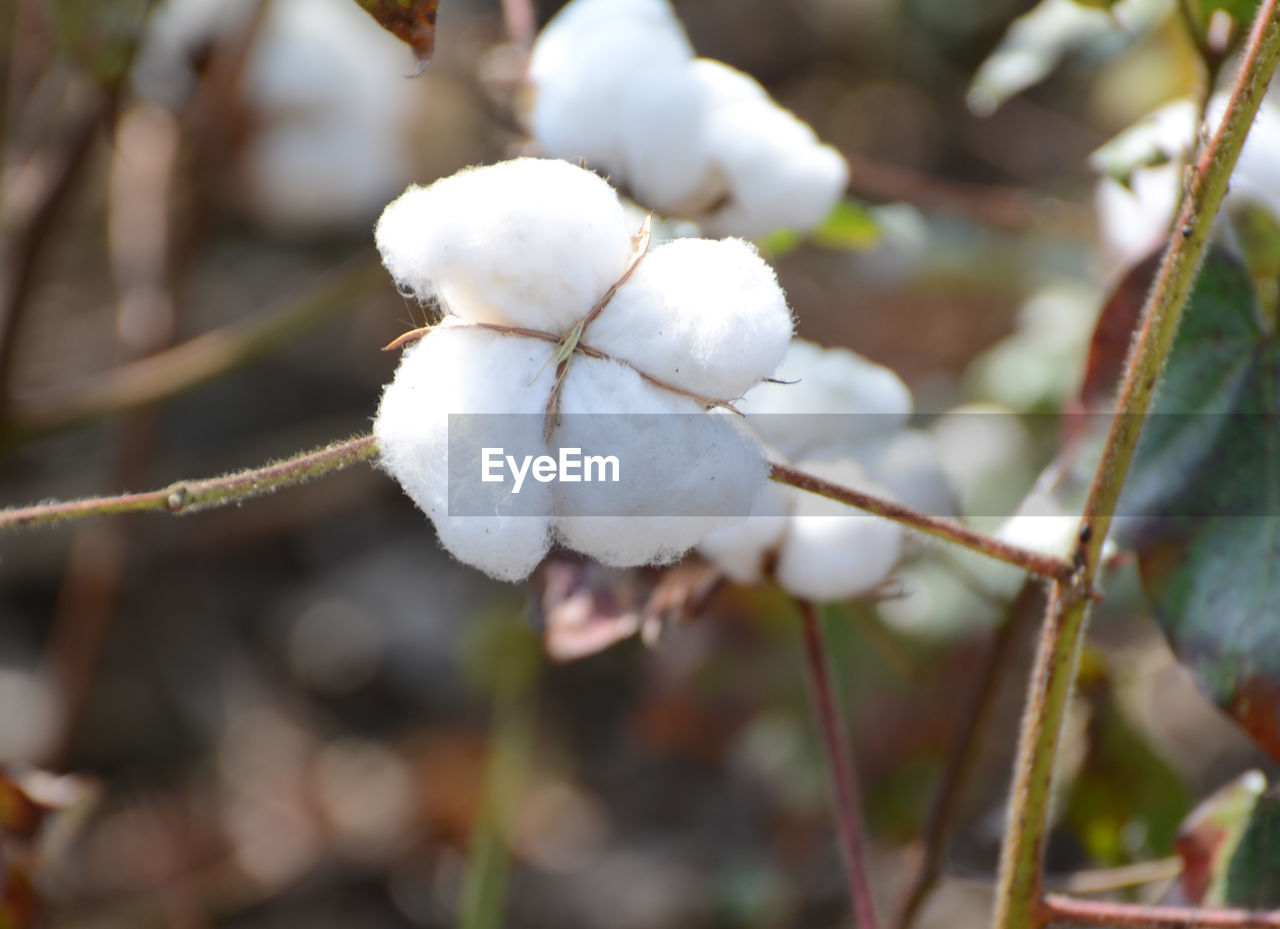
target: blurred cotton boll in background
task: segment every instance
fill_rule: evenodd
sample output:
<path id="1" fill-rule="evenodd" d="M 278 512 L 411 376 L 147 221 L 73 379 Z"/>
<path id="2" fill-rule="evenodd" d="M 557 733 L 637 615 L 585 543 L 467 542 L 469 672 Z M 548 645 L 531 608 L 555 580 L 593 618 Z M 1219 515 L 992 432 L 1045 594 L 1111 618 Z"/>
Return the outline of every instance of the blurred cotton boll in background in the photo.
<path id="1" fill-rule="evenodd" d="M 385 31 L 352 0 L 272 0 L 255 23 L 257 4 L 244 0 L 169 0 L 154 11 L 133 78 L 139 96 L 178 109 L 197 88 L 196 63 L 216 44 L 250 43 L 239 89 L 247 114 L 248 134 L 232 168 L 238 204 L 261 223 L 286 231 L 325 231 L 360 228 L 372 223 L 383 203 L 411 179 L 415 168 L 410 145 L 410 127 L 431 85 L 428 78 L 408 79 L 416 67 L 408 47 Z"/>
<path id="2" fill-rule="evenodd" d="M 528 119 L 535 144 L 548 155 L 573 161 L 584 159 L 645 205 L 665 215 L 697 222 L 709 234 L 757 237 L 783 227 L 806 231 L 820 224 L 841 196 L 848 181 L 848 167 L 839 152 L 821 142 L 811 128 L 782 107 L 749 75 L 716 61 L 697 58 L 667 0 L 572 0 L 547 25 L 534 46 L 528 74 L 533 93 Z"/>
<path id="3" fill-rule="evenodd" d="M 801 470 L 883 498 L 898 499 L 929 513 L 953 513 L 952 492 L 931 436 L 907 426 L 913 403 L 910 391 L 894 372 L 842 348 L 826 348 L 798 339 L 793 341 L 775 379 L 751 389 L 737 406 L 772 451 L 774 458 L 797 463 Z M 902 526 L 794 488 L 771 485 L 765 489 L 748 519 L 720 529 L 703 540 L 699 550 L 736 582 L 750 584 L 772 579 L 791 595 L 815 601 L 833 601 L 872 595 L 890 578 L 908 550 L 908 536 Z"/>
<path id="4" fill-rule="evenodd" d="M 1195 122 L 1197 107 L 1191 100 L 1179 100 L 1165 105 L 1102 146 L 1089 160 L 1093 169 L 1104 175 L 1099 181 L 1095 199 L 1099 220 L 1099 233 L 1105 271 L 1110 274 L 1137 263 L 1165 242 L 1183 192 L 1183 176 L 1189 153 L 1198 144 Z M 1262 104 L 1237 163 L 1224 206 L 1224 212 L 1245 203 L 1259 206 L 1280 220 L 1280 105 L 1270 96 Z M 1227 96 L 1219 93 L 1209 102 L 1203 135 L 1218 125 L 1226 108 Z"/>

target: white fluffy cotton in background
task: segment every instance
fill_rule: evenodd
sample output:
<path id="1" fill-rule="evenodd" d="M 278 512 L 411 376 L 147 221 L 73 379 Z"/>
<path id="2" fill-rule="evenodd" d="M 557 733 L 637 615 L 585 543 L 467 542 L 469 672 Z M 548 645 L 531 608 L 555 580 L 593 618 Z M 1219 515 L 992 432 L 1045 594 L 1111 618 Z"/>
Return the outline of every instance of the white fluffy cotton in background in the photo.
<path id="1" fill-rule="evenodd" d="M 953 494 L 931 436 L 906 427 L 912 404 L 910 392 L 892 371 L 842 348 L 827 349 L 799 339 L 793 341 L 774 381 L 752 388 L 737 406 L 777 457 L 796 462 L 801 469 L 884 498 L 898 499 L 932 514 L 953 513 Z M 700 545 L 700 551 L 736 582 L 751 583 L 765 580 L 765 566 L 774 563 L 773 578 L 792 595 L 817 601 L 840 600 L 873 594 L 893 573 L 906 551 L 907 534 L 900 525 L 794 488 L 770 487 L 758 502 L 750 518 L 712 533 Z"/>
<path id="2" fill-rule="evenodd" d="M 1183 190 L 1183 170 L 1188 152 L 1195 144 L 1196 105 L 1191 101 L 1181 100 L 1166 104 L 1106 144 L 1090 158 L 1095 171 L 1128 173 L 1128 187 L 1110 175 L 1099 179 L 1095 197 L 1101 243 L 1108 272 L 1124 268 L 1144 258 L 1166 240 Z M 1248 203 L 1260 205 L 1280 221 L 1280 104 L 1270 96 L 1263 101 L 1233 173 L 1224 208 L 1228 210 L 1233 204 Z M 1209 103 L 1204 131 L 1212 131 L 1221 122 L 1228 96 L 1218 93 Z"/>
<path id="3" fill-rule="evenodd" d="M 334 229 L 366 224 L 388 198 L 412 176 L 412 153 L 406 128 L 427 90 L 427 82 L 405 80 L 413 65 L 408 49 L 350 0 L 272 0 L 266 9 L 248 54 L 240 89 L 253 121 L 253 131 L 233 167 L 244 208 L 262 223 L 291 232 Z M 183 106 L 198 83 L 189 61 L 201 47 L 230 40 L 249 29 L 256 5 L 250 0 L 165 0 L 152 14 L 132 77 L 139 97 L 176 109 Z"/>
<path id="4" fill-rule="evenodd" d="M 665 214 L 695 221 L 713 235 L 759 236 L 781 227 L 807 230 L 819 224 L 839 199 L 848 181 L 848 167 L 837 151 L 821 143 L 811 128 L 780 106 L 749 76 L 717 61 L 697 59 L 667 0 L 572 0 L 551 20 L 535 42 L 528 73 L 533 95 L 528 119 L 535 143 L 547 154 L 569 160 L 583 159 L 607 173 L 641 203 Z"/>
<path id="5" fill-rule="evenodd" d="M 767 466 L 756 440 L 736 418 L 706 408 L 729 401 L 772 372 L 786 351 L 793 321 L 773 272 L 747 242 L 680 240 L 659 246 L 641 260 L 631 280 L 581 334 L 581 345 L 609 357 L 569 353 L 553 419 L 548 421 L 560 336 L 585 317 L 630 266 L 633 232 L 615 194 L 598 176 L 563 161 L 520 159 L 469 170 L 425 188 L 412 188 L 386 209 L 375 236 L 392 277 L 422 298 L 440 295 L 448 316 L 407 351 L 380 407 L 375 427 L 384 466 L 434 522 L 443 545 L 459 559 L 506 581 L 525 577 L 555 541 L 615 566 L 672 562 L 711 531 L 747 514 L 767 480 Z M 624 472 L 620 484 L 523 483 L 518 515 L 509 515 L 500 484 L 483 510 L 503 515 L 475 516 L 449 510 L 450 475 L 458 475 L 459 460 L 450 460 L 450 438 L 482 433 L 486 444 L 555 455 L 563 447 L 620 458 Z M 514 424 L 452 420 L 450 413 L 520 413 Z M 545 332 L 552 340 L 475 327 L 477 322 Z M 480 474 L 479 459 L 460 462 L 466 473 Z"/>

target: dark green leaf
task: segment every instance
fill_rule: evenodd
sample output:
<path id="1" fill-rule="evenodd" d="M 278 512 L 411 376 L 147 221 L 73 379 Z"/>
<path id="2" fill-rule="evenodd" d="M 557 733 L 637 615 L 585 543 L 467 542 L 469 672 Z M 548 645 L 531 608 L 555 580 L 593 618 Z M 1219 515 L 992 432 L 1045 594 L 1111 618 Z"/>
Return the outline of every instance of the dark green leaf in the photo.
<path id="1" fill-rule="evenodd" d="M 1246 266 L 1219 248 L 1211 252 L 1197 282 L 1167 366 L 1154 414 L 1149 418 L 1121 505 L 1121 513 L 1138 518 L 1121 522 L 1137 549 L 1143 582 L 1162 627 L 1181 661 L 1193 671 L 1203 691 L 1233 715 L 1268 752 L 1280 759 L 1280 507 L 1280 347 L 1261 313 Z"/>
<path id="2" fill-rule="evenodd" d="M 1231 859 L 1227 877 L 1226 902 L 1231 906 L 1260 910 L 1268 910 L 1280 907 L 1280 795 L 1273 790 L 1258 799 L 1247 827 Z"/>

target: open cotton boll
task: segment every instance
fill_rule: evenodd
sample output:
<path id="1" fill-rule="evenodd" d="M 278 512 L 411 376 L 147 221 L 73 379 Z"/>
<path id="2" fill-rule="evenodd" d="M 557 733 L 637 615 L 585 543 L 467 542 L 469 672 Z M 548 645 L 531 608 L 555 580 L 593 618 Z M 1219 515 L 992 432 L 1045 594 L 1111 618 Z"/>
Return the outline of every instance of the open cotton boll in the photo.
<path id="1" fill-rule="evenodd" d="M 666 0 L 628 0 L 620 3 L 579 0 L 564 7 L 541 33 L 531 55 L 529 74 L 535 93 L 529 119 L 533 134 L 547 154 L 573 161 L 582 158 L 626 184 L 641 200 L 655 206 L 691 196 L 706 176 L 705 157 L 690 144 L 702 119 L 702 99 L 686 75 L 693 52 L 680 25 Z"/>
<path id="2" fill-rule="evenodd" d="M 891 434 L 902 427 L 913 410 L 910 390 L 890 368 L 874 363 L 844 348 L 826 348 L 802 339 L 792 339 L 784 359 L 773 375 L 777 382 L 764 382 L 751 389 L 737 405 L 765 440 L 791 458 L 815 454 L 819 449 L 852 449 L 874 437 Z"/>
<path id="3" fill-rule="evenodd" d="M 872 593 L 891 575 L 902 555 L 904 531 L 901 525 L 871 515 L 850 515 L 849 507 L 816 495 L 793 491 L 796 506 L 778 557 L 776 577 L 780 585 L 794 596 L 819 602 L 836 601 Z M 890 496 L 888 490 L 869 480 L 863 470 L 853 461 L 801 463 L 801 468 L 818 476 L 883 497 Z"/>
<path id="4" fill-rule="evenodd" d="M 758 236 L 781 227 L 808 229 L 820 223 L 835 205 L 848 183 L 848 165 L 836 150 L 821 143 L 812 128 L 773 101 L 753 78 L 716 60 L 698 59 L 691 67 L 692 77 L 702 86 L 707 98 L 707 118 L 704 128 L 705 145 L 713 162 L 729 180 L 730 194 L 726 205 L 700 220 L 708 234 Z"/>
<path id="5" fill-rule="evenodd" d="M 519 447 L 532 453 L 545 453 L 541 415 L 551 388 L 554 346 L 544 342 L 468 328 L 447 319 L 427 336 L 405 350 L 393 381 L 386 388 L 373 426 L 382 465 L 435 524 L 442 544 L 460 560 L 503 580 L 522 580 L 545 555 L 550 545 L 551 492 L 545 484 L 528 483 L 518 499 L 528 515 L 450 516 L 450 466 L 467 472 L 467 462 L 450 461 L 450 413 L 456 425 L 465 414 L 525 414 L 504 418 L 501 445 L 514 452 Z M 478 415 L 471 421 L 479 428 L 489 421 Z M 479 461 L 469 463 L 479 475 Z"/>
<path id="6" fill-rule="evenodd" d="M 385 209 L 374 233 L 384 263 L 394 279 L 422 299 L 436 293 L 450 312 L 467 321 L 511 325 L 560 334 L 572 327 L 617 280 L 630 257 L 632 230 L 614 191 L 600 177 L 560 160 L 524 158 L 466 170 L 426 187 L 412 187 Z"/>
<path id="7" fill-rule="evenodd" d="M 551 439 L 558 448 L 578 448 L 584 455 L 615 456 L 619 462 L 620 482 L 556 484 L 557 536 L 568 546 L 612 566 L 670 563 L 711 531 L 746 514 L 767 481 L 767 465 L 759 447 L 739 426 L 733 417 L 705 413 L 698 402 L 651 384 L 625 364 L 582 357 L 571 364 L 561 391 L 561 417 Z"/>
<path id="8" fill-rule="evenodd" d="M 917 509 L 934 516 L 953 516 L 956 512 L 955 494 L 944 469 L 939 449 L 931 436 L 922 430 L 906 429 L 868 443 L 866 450 L 854 453 L 873 480 L 887 487 L 896 498 Z"/>
<path id="9" fill-rule="evenodd" d="M 660 245 L 644 258 L 601 315 L 586 331 L 585 341 L 593 347 L 629 363 L 646 374 L 702 397 L 732 401 L 762 379 L 771 375 L 785 355 L 793 323 L 775 273 L 751 244 L 741 240 L 678 239 Z"/>

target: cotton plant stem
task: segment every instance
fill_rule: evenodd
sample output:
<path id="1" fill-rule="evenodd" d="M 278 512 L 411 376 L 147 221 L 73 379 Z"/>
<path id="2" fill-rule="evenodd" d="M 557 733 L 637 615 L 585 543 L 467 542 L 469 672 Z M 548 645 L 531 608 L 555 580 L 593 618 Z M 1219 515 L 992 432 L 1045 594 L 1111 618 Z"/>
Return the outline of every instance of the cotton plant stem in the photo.
<path id="1" fill-rule="evenodd" d="M 993 558 L 1019 567 L 1033 574 L 1055 580 L 1064 580 L 1070 577 L 1074 567 L 1066 560 L 1011 544 L 972 529 L 955 520 L 929 515 L 913 508 L 826 480 L 788 465 L 771 463 L 771 480 L 828 498 L 911 527 L 934 537 L 961 545 Z"/>
<path id="2" fill-rule="evenodd" d="M 1280 0 L 1267 0 L 1260 7 L 1222 123 L 1193 168 L 1171 240 L 1144 308 L 1139 329 L 1128 359 L 1111 429 L 1087 500 L 1072 561 L 1077 570 L 1069 582 L 1056 582 L 1043 628 L 1022 726 L 996 896 L 995 929 L 1024 929 L 1041 924 L 1042 866 L 1051 784 L 1064 719 L 1102 551 L 1141 430 L 1235 164 L 1280 56 Z"/>
<path id="3" fill-rule="evenodd" d="M 913 877 L 903 897 L 893 924 L 894 929 L 910 929 L 941 874 L 941 864 L 958 810 L 978 755 L 978 746 L 1005 677 L 1019 632 L 1043 606 L 1043 585 L 1029 578 L 1008 610 L 1006 617 L 993 636 L 962 717 L 962 723 L 952 748 L 924 830 L 922 853 Z"/>
<path id="4" fill-rule="evenodd" d="M 1048 895 L 1038 907 L 1037 922 L 1042 925 L 1094 926 L 1109 929 L 1280 929 L 1280 910 L 1264 912 L 1235 909 L 1205 909 L 1177 906 L 1154 906 L 1082 900 L 1060 895 Z"/>
<path id="5" fill-rule="evenodd" d="M 0 532 L 93 516 L 143 511 L 163 511 L 175 514 L 186 513 L 233 504 L 345 468 L 376 456 L 377 448 L 373 435 L 362 435 L 259 468 L 206 479 L 176 482 L 163 489 L 147 492 L 61 502 L 57 501 L 0 510 Z"/>
<path id="6" fill-rule="evenodd" d="M 858 929 L 876 929 L 877 922 L 870 882 L 868 877 L 858 782 L 832 676 L 821 626 L 815 605 L 808 600 L 799 600 L 809 684 L 826 757 L 831 795 L 835 806 L 837 828 L 846 880 Z"/>

